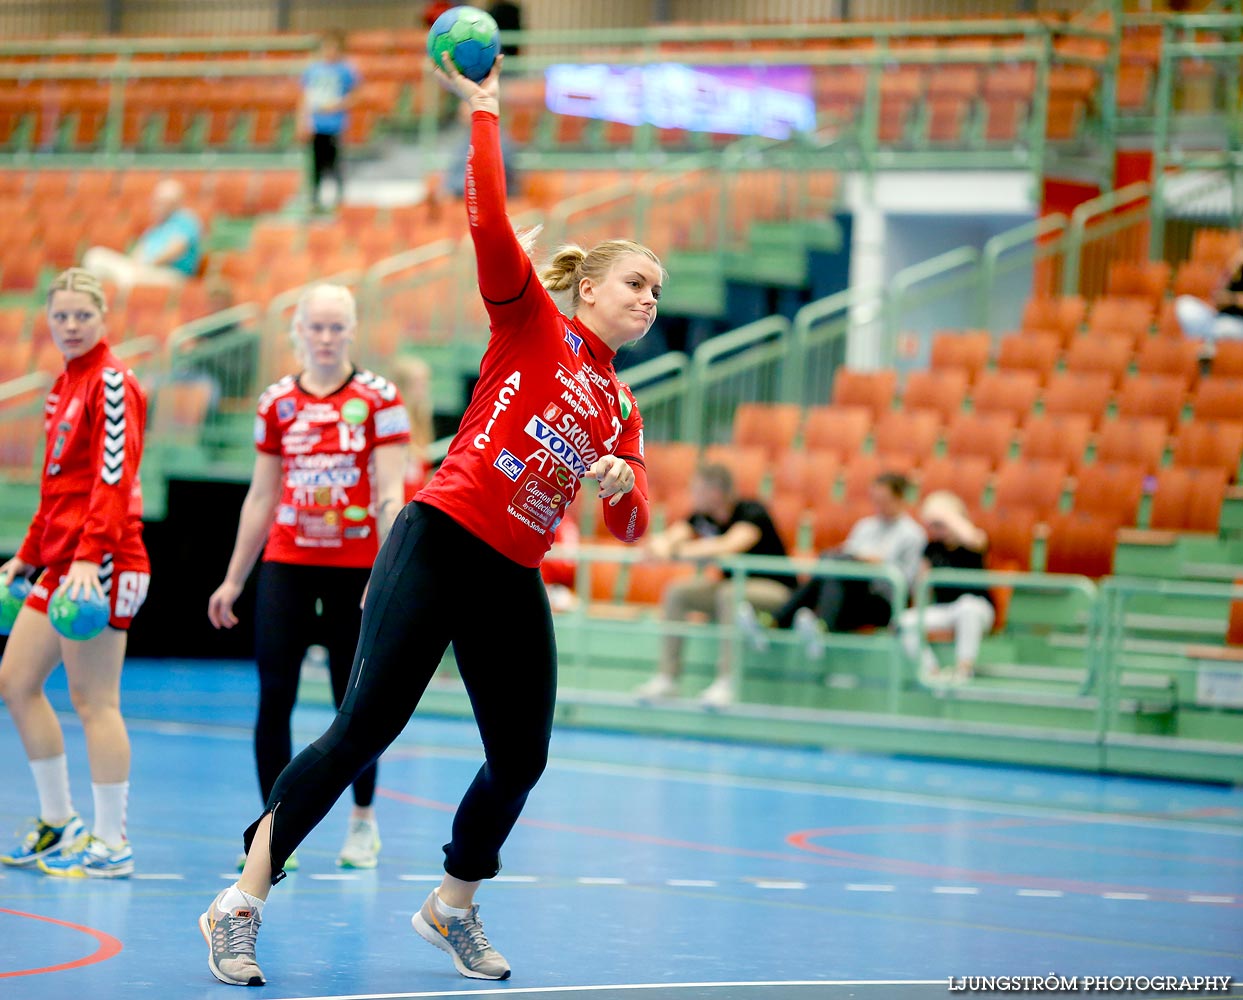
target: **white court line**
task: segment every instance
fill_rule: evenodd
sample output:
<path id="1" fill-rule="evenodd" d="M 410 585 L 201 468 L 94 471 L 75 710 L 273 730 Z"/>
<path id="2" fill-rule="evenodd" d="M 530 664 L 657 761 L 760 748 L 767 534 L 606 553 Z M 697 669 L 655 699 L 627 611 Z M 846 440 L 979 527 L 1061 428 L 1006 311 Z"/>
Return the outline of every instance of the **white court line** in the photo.
<path id="1" fill-rule="evenodd" d="M 776 778 L 763 781 L 743 777 L 682 769 L 598 762 L 574 758 L 552 756 L 547 769 L 578 773 L 602 774 L 646 780 L 652 779 L 767 792 L 779 791 L 820 797 L 897 804 L 913 804 L 941 810 L 1061 819 L 1078 824 L 1101 824 L 1201 832 L 1234 838 L 1243 837 L 1243 828 L 1213 824 L 1206 821 L 1190 821 L 1106 812 L 1070 810 L 1052 806 L 973 800 L 956 801 L 948 806 L 942 796 L 926 793 L 888 791 L 793 781 Z M 252 730 L 238 727 L 234 730 L 203 723 L 165 723 L 148 719 L 133 719 L 126 722 L 131 730 L 159 733 L 160 726 L 172 726 L 181 735 L 195 739 L 223 739 L 235 742 L 253 740 Z M 415 744 L 393 744 L 401 749 L 416 749 L 424 758 L 475 759 L 474 751 Z M 75 712 L 57 712 L 62 725 L 82 729 Z"/>
<path id="2" fill-rule="evenodd" d="M 1192 895 L 1188 897 L 1188 902 L 1199 903 L 1211 903 L 1230 904 L 1234 902 L 1234 898 L 1230 896 L 1196 895 Z"/>
<path id="3" fill-rule="evenodd" d="M 398 876 L 399 881 L 416 882 L 439 882 L 443 880 L 443 875 L 402 874 Z"/>
<path id="4" fill-rule="evenodd" d="M 535 883 L 539 881 L 538 877 L 526 875 L 499 875 L 490 880 L 495 883 Z"/>
<path id="5" fill-rule="evenodd" d="M 891 884 L 847 884 L 845 887 L 846 891 L 861 892 L 891 892 L 895 891 L 895 886 Z"/>
<path id="6" fill-rule="evenodd" d="M 626 884 L 626 880 L 622 878 L 610 877 L 580 877 L 576 880 L 579 884 L 588 885 L 622 885 Z"/>
<path id="7" fill-rule="evenodd" d="M 1150 898 L 1148 893 L 1111 892 L 1107 892 L 1102 894 L 1102 898 L 1121 900 L 1146 900 Z"/>
<path id="8" fill-rule="evenodd" d="M 714 887 L 718 886 L 718 882 L 714 880 L 684 879 L 668 879 L 665 884 L 672 887 Z"/>
<path id="9" fill-rule="evenodd" d="M 135 873 L 132 878 L 138 880 L 184 880 L 185 875 L 174 873 Z"/>
<path id="10" fill-rule="evenodd" d="M 755 881 L 755 887 L 760 889 L 781 890 L 801 890 L 807 888 L 807 883 L 799 881 Z"/>
<path id="11" fill-rule="evenodd" d="M 1030 897 L 1053 898 L 1060 898 L 1064 896 L 1064 892 L 1059 890 L 1033 889 L 1021 889 L 1017 891 L 1017 896 Z"/>
<path id="12" fill-rule="evenodd" d="M 719 982 L 644 984 L 601 984 L 593 985 L 515 988 L 489 990 L 479 989 L 425 992 L 341 995 L 325 997 L 302 997 L 280 998 L 278 1000 L 410 1000 L 414 998 L 583 992 L 587 991 L 656 990 L 757 987 L 834 986 L 945 985 L 946 979 L 932 980 L 786 981 Z"/>
<path id="13" fill-rule="evenodd" d="M 978 887 L 970 886 L 934 886 L 932 890 L 936 894 L 959 895 L 978 895 L 980 891 Z"/>

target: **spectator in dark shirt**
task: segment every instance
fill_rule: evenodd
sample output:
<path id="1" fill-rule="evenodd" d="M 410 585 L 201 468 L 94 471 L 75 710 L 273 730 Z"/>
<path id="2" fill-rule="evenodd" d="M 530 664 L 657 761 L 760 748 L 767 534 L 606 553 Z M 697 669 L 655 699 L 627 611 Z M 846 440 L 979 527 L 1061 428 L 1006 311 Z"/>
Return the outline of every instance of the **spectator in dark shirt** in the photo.
<path id="1" fill-rule="evenodd" d="M 922 632 L 952 630 L 955 644 L 955 666 L 949 679 L 962 681 L 969 679 L 974 670 L 982 638 L 995 624 L 995 610 L 991 593 L 985 587 L 935 586 L 932 591 L 932 604 L 923 609 Z M 983 569 L 988 540 L 986 533 L 972 522 L 961 499 L 949 491 L 936 491 L 925 499 L 920 512 L 929 540 L 924 550 L 923 572 L 933 568 Z M 925 680 L 938 680 L 943 674 L 932 648 L 922 641 L 919 610 L 913 608 L 902 612 L 897 622 L 904 650 L 911 659 L 919 658 L 921 675 Z"/>
<path id="2" fill-rule="evenodd" d="M 647 551 L 655 558 L 706 561 L 739 554 L 786 556 L 786 551 L 767 510 L 757 501 L 737 498 L 730 471 L 722 465 L 705 465 L 697 471 L 691 485 L 693 512 L 687 520 L 678 522 L 650 540 Z M 692 611 L 705 613 L 720 625 L 732 624 L 737 603 L 728 571 L 722 577 L 713 573 L 671 583 L 663 596 L 662 614 L 665 621 L 680 622 Z M 664 639 L 658 673 L 635 692 L 642 698 L 668 698 L 676 693 L 681 669 L 682 637 L 668 634 Z M 749 574 L 745 586 L 745 600 L 757 609 L 773 612 L 789 598 L 794 581 L 789 575 L 779 574 Z M 708 706 L 723 707 L 734 701 L 730 642 L 720 642 L 716 678 L 700 696 Z"/>

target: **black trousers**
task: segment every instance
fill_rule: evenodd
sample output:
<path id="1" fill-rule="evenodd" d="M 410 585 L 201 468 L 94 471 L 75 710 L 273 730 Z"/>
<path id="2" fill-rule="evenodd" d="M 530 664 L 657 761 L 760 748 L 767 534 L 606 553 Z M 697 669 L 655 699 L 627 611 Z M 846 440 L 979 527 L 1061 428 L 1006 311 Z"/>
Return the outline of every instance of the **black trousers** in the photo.
<path id="1" fill-rule="evenodd" d="M 453 817 L 451 841 L 444 846 L 446 872 L 467 882 L 493 877 L 500 871 L 500 850 L 546 765 L 555 702 L 556 657 L 551 615 L 539 570 L 521 566 L 504 557 L 435 508 L 413 501 L 402 510 L 373 567 L 359 641 L 346 696 L 330 728 L 290 763 L 277 780 L 264 812 L 272 814 L 270 846 L 274 883 L 283 877 L 283 863 L 361 770 L 374 762 L 406 726 L 447 647 L 451 644 L 482 737 L 485 759 Z M 256 820 L 243 836 L 248 851 L 258 824 Z"/>
<path id="2" fill-rule="evenodd" d="M 335 134 L 315 133 L 312 138 L 312 202 L 318 206 L 321 183 L 326 176 L 334 177 L 337 187 L 337 203 L 341 202 L 344 181 L 341 166 L 339 149 L 341 137 Z"/>
<path id="3" fill-rule="evenodd" d="M 371 570 L 366 569 L 299 565 L 265 562 L 260 567 L 257 590 L 256 655 L 260 684 L 260 696 L 254 736 L 255 755 L 262 799 L 266 802 L 279 775 L 292 758 L 291 716 L 296 701 L 301 667 L 308 645 L 319 644 L 326 648 L 334 703 L 339 709 L 346 691 L 358 639 L 361 617 L 360 601 Z M 361 807 L 372 805 L 377 773 L 373 765 L 360 773 L 354 783 L 354 802 Z"/>
<path id="4" fill-rule="evenodd" d="M 889 600 L 871 590 L 870 580 L 835 577 L 813 577 L 798 588 L 775 615 L 776 624 L 783 628 L 790 628 L 797 610 L 810 607 L 825 623 L 829 631 L 842 632 L 849 631 L 865 626 L 887 626 L 892 618 L 892 605 Z"/>

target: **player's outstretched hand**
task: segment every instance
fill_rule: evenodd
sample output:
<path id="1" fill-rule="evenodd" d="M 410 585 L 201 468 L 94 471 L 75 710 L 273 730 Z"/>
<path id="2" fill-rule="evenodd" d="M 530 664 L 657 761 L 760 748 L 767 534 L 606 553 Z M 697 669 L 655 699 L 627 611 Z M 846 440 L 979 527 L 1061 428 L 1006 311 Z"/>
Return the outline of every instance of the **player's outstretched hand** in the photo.
<path id="1" fill-rule="evenodd" d="M 488 76 L 478 83 L 471 80 L 459 72 L 448 53 L 443 53 L 441 65 L 433 64 L 433 75 L 445 89 L 467 102 L 476 110 L 488 110 L 496 113 L 499 107 L 499 84 L 503 55 L 498 55 Z"/>

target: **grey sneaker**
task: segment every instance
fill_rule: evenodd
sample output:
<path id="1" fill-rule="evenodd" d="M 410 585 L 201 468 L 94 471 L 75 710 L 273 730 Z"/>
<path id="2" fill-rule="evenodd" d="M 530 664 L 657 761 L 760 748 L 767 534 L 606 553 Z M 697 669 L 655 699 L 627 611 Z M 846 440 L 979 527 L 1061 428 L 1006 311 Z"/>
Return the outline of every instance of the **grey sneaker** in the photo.
<path id="1" fill-rule="evenodd" d="M 468 978 L 495 980 L 509 979 L 511 972 L 508 962 L 488 941 L 478 916 L 478 905 L 472 905 L 466 917 L 441 917 L 434 909 L 434 890 L 411 920 L 414 930 L 427 941 L 450 955 L 459 973 Z"/>
<path id="2" fill-rule="evenodd" d="M 769 642 L 764 633 L 764 629 L 753 605 L 746 601 L 741 601 L 738 606 L 736 612 L 736 619 L 738 626 L 755 651 L 762 652 L 768 650 Z"/>
<path id="3" fill-rule="evenodd" d="M 222 910 L 218 905 L 223 895 L 223 890 L 199 919 L 199 927 L 209 946 L 209 967 L 215 978 L 226 984 L 244 986 L 264 986 L 266 981 L 255 957 L 255 944 L 261 921 L 259 913 L 251 908 L 239 908 L 230 912 Z"/>
<path id="4" fill-rule="evenodd" d="M 795 612 L 792 623 L 793 629 L 803 640 L 805 653 L 808 659 L 815 660 L 820 659 L 824 652 L 824 635 L 825 631 L 823 623 L 813 610 L 807 608 L 800 608 Z"/>
<path id="5" fill-rule="evenodd" d="M 346 837 L 336 862 L 339 867 L 350 869 L 374 869 L 377 865 L 381 843 L 376 822 L 372 820 L 360 820 L 351 820 Z"/>

